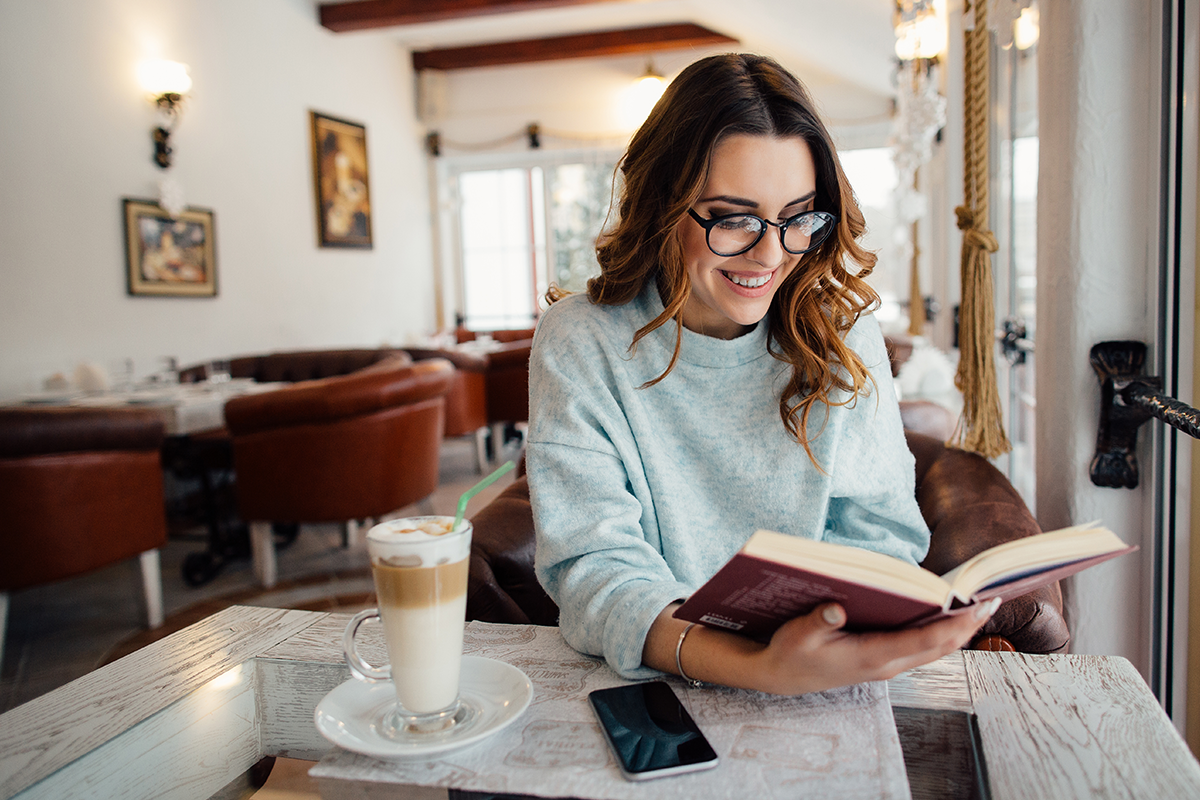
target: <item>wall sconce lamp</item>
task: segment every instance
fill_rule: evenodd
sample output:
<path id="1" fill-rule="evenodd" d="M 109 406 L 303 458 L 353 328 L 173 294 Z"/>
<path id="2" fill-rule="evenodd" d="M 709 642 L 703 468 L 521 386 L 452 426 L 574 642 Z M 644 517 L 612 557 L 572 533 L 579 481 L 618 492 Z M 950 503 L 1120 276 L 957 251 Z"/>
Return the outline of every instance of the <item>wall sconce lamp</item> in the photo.
<path id="1" fill-rule="evenodd" d="M 947 25 L 944 18 L 935 7 L 935 0 L 896 0 L 894 16 L 894 30 L 896 38 L 895 52 L 900 61 L 925 60 L 934 60 L 947 50 L 948 43 Z"/>
<path id="2" fill-rule="evenodd" d="M 1034 7 L 1023 8 L 1014 26 L 1014 39 L 1017 49 L 1024 52 L 1037 43 L 1040 35 L 1040 18 L 1038 9 Z"/>
<path id="3" fill-rule="evenodd" d="M 164 170 L 171 166 L 170 136 L 181 112 L 183 102 L 192 85 L 187 65 L 177 62 L 165 60 L 149 60 L 141 63 L 138 68 L 139 82 L 148 95 L 148 99 L 157 107 L 160 117 L 160 124 L 151 132 L 155 148 L 153 161 Z"/>

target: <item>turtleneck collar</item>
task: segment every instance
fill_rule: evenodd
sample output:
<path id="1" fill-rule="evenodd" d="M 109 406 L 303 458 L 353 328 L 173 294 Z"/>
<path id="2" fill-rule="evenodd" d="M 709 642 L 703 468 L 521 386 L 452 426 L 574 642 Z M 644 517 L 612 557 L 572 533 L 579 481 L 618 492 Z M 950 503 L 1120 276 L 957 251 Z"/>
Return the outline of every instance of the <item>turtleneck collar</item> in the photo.
<path id="1" fill-rule="evenodd" d="M 709 367 L 726 367 L 746 363 L 769 355 L 767 348 L 769 326 L 765 317 L 750 331 L 734 339 L 729 340 L 708 336 L 683 328 L 680 355 L 680 360 L 695 365 Z M 654 282 L 650 280 L 633 303 L 639 315 L 639 328 L 650 322 L 663 312 L 664 308 Z M 669 321 L 641 340 L 638 347 L 647 346 L 664 351 L 668 359 L 674 350 L 678 323 Z"/>

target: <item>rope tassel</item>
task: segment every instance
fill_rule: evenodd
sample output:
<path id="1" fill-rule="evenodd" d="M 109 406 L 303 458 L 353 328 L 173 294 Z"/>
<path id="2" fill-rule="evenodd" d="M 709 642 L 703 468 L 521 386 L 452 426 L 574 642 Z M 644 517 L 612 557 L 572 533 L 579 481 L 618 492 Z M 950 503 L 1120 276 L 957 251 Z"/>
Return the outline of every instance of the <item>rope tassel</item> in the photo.
<path id="1" fill-rule="evenodd" d="M 957 446 L 992 459 L 1009 451 L 1011 446 L 1004 430 L 994 359 L 994 286 L 990 256 L 999 249 L 995 236 L 988 228 L 988 179 L 989 31 L 986 18 L 988 4 L 983 0 L 972 0 L 967 10 L 975 15 L 973 28 L 965 31 L 964 204 L 956 209 L 957 223 L 963 234 L 961 264 L 962 299 L 959 336 L 960 358 L 955 381 L 964 398 L 963 412 L 951 441 Z"/>

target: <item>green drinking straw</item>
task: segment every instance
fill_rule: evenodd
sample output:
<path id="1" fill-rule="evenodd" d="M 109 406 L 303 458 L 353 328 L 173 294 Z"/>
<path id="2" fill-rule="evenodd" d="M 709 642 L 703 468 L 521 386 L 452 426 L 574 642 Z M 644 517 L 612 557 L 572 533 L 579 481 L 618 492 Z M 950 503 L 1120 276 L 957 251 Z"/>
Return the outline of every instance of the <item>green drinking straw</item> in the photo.
<path id="1" fill-rule="evenodd" d="M 503 475 L 515 467 L 515 463 L 510 459 L 475 485 L 462 494 L 458 503 L 456 516 L 451 531 L 456 531 L 464 518 L 466 508 L 470 499 L 494 482 Z"/>

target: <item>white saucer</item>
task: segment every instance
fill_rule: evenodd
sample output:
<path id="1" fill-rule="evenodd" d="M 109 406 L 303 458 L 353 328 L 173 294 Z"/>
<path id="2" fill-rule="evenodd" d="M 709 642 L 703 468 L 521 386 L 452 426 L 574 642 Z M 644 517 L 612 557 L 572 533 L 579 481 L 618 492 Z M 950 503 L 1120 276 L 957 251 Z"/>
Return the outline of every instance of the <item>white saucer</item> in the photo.
<path id="1" fill-rule="evenodd" d="M 473 744 L 494 734 L 517 719 L 530 704 L 533 694 L 532 684 L 521 670 L 504 662 L 482 657 L 463 656 L 459 696 L 478 711 L 479 719 L 457 736 L 453 734 L 434 742 L 416 744 L 393 741 L 380 734 L 378 728 L 381 717 L 396 699 L 394 686 L 390 681 L 369 683 L 352 678 L 334 689 L 319 702 L 315 711 L 315 723 L 319 732 L 332 743 L 351 751 L 384 760 L 422 760 Z"/>

